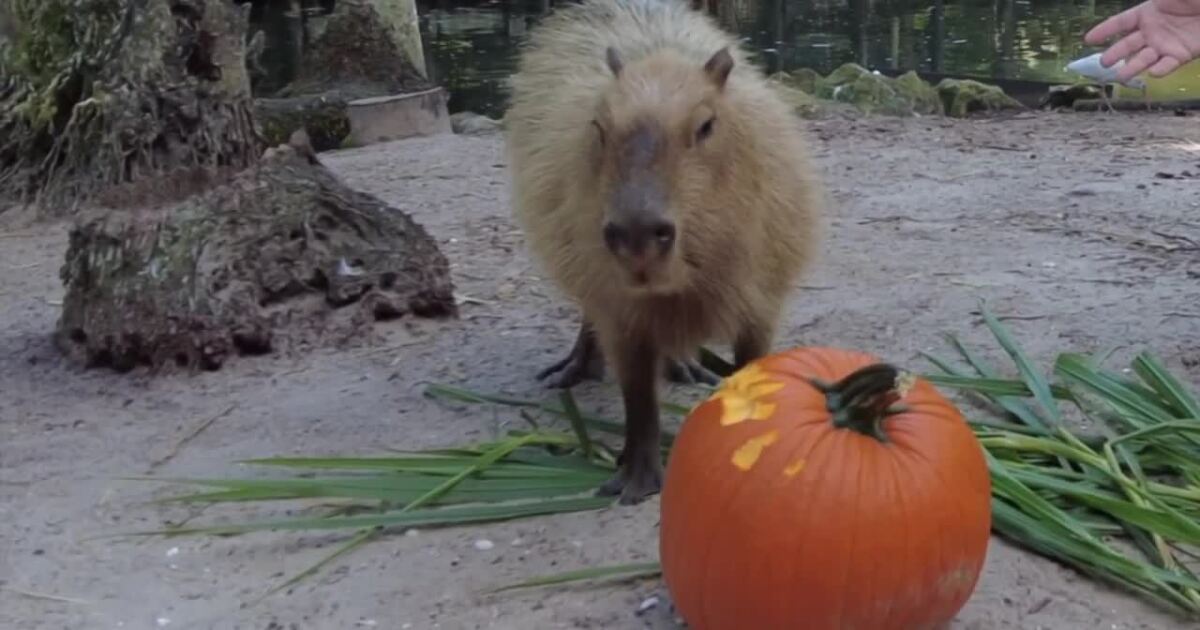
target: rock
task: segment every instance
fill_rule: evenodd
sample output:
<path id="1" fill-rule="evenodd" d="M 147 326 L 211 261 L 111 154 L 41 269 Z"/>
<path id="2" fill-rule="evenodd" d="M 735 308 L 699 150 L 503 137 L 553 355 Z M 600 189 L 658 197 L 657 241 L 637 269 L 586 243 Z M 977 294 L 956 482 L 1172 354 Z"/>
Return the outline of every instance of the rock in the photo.
<path id="1" fill-rule="evenodd" d="M 450 121 L 453 132 L 457 134 L 468 135 L 486 135 L 500 132 L 503 127 L 501 121 L 467 111 L 456 113 L 450 116 Z"/>
<path id="2" fill-rule="evenodd" d="M 644 599 L 638 606 L 635 614 L 641 615 L 655 608 L 659 605 L 659 598 L 656 596 L 651 596 Z"/>
<path id="3" fill-rule="evenodd" d="M 1003 92 L 998 86 L 984 84 L 977 81 L 952 79 L 947 78 L 942 80 L 936 87 L 937 92 L 942 101 L 943 109 L 948 116 L 961 118 L 980 111 L 992 112 L 1007 109 L 1024 109 L 1023 105 Z"/>
<path id="4" fill-rule="evenodd" d="M 217 370 L 231 355 L 260 354 L 312 345 L 334 334 L 339 342 L 368 334 L 372 321 L 411 315 L 426 317 L 458 317 L 447 261 L 432 237 L 410 217 L 367 194 L 350 189 L 324 168 L 285 145 L 268 150 L 258 165 L 239 172 L 225 184 L 156 212 L 109 212 L 96 219 L 82 219 L 72 228 L 61 277 L 66 290 L 55 336 L 56 345 L 70 358 L 86 366 L 107 366 L 122 372 L 143 365 L 160 368 L 171 364 Z"/>

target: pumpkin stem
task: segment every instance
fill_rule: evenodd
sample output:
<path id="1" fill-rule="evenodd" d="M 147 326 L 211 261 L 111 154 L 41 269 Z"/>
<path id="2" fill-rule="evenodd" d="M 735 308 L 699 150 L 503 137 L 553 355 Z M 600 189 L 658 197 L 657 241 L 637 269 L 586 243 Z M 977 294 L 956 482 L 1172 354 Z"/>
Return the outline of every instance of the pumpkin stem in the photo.
<path id="1" fill-rule="evenodd" d="M 834 426 L 855 431 L 885 443 L 891 441 L 882 428 L 882 421 L 888 416 L 903 410 L 895 405 L 907 392 L 913 381 L 912 376 L 889 364 L 877 363 L 859 369 L 838 382 L 831 384 L 814 380 L 812 384 L 826 395 L 826 407 L 831 414 Z"/>

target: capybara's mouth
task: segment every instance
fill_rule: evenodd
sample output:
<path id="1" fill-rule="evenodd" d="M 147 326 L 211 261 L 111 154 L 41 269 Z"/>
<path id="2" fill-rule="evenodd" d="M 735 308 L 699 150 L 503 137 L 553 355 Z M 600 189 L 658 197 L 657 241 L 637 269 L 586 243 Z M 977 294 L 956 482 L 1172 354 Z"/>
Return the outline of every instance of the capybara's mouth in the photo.
<path id="1" fill-rule="evenodd" d="M 668 275 L 661 270 L 630 270 L 627 277 L 628 285 L 628 289 L 635 293 L 643 294 L 652 293 L 657 293 L 670 290 L 671 286 Z"/>

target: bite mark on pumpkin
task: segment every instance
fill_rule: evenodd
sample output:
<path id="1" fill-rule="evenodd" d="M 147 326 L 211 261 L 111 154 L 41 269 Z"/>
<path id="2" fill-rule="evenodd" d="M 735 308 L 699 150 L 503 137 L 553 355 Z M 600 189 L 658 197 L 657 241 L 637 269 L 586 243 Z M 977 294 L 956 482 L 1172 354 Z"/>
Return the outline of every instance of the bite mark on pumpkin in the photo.
<path id="1" fill-rule="evenodd" d="M 774 415 L 778 405 L 773 403 L 763 402 L 762 398 L 783 388 L 784 383 L 771 379 L 759 365 L 752 364 L 724 380 L 720 389 L 711 397 L 722 402 L 722 414 L 720 420 L 721 426 L 728 426 L 750 420 L 765 420 Z"/>
<path id="2" fill-rule="evenodd" d="M 784 468 L 783 473 L 786 477 L 790 478 L 794 477 L 802 471 L 806 465 L 806 460 L 801 458 L 792 462 L 786 467 Z"/>
<path id="3" fill-rule="evenodd" d="M 751 469 L 760 457 L 764 449 L 778 440 L 779 434 L 777 430 L 771 430 L 766 433 L 749 439 L 742 445 L 735 450 L 731 458 L 732 464 L 744 472 Z"/>

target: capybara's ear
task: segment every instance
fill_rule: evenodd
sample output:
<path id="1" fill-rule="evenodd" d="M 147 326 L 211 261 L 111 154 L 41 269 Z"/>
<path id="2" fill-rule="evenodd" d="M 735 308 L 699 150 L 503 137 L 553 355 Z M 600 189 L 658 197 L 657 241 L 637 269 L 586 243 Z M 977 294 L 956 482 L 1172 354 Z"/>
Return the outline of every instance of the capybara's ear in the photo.
<path id="1" fill-rule="evenodd" d="M 619 76 L 623 66 L 623 62 L 615 47 L 609 46 L 606 50 L 606 63 L 614 76 Z"/>
<path id="2" fill-rule="evenodd" d="M 723 47 L 712 55 L 704 66 L 704 71 L 719 89 L 723 88 L 730 73 L 734 65 L 734 61 L 727 47 Z"/>

